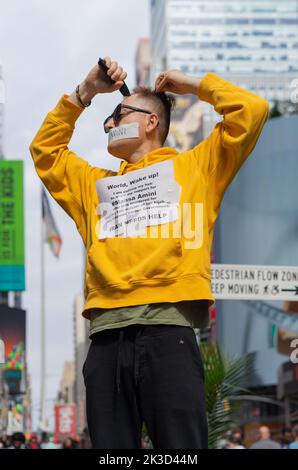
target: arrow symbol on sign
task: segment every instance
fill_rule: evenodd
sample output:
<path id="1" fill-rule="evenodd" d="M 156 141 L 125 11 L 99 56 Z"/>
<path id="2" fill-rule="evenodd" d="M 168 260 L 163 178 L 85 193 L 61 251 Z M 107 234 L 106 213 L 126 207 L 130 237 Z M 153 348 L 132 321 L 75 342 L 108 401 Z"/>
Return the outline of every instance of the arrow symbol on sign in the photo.
<path id="1" fill-rule="evenodd" d="M 294 286 L 296 287 L 293 289 L 280 289 L 283 291 L 291 292 L 295 292 L 295 295 L 298 295 L 298 286 Z"/>

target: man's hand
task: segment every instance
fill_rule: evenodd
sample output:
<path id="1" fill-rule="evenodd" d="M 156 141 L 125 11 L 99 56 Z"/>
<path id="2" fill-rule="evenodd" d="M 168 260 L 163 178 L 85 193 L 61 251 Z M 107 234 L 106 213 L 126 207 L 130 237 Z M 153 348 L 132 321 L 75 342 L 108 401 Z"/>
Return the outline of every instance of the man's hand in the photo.
<path id="1" fill-rule="evenodd" d="M 120 89 L 124 81 L 127 76 L 127 74 L 123 69 L 116 61 L 112 61 L 111 57 L 105 57 L 104 61 L 109 69 L 107 73 L 115 83 L 111 84 L 106 81 L 105 74 L 101 69 L 98 64 L 90 70 L 90 71 L 79 87 L 80 96 L 84 104 L 87 104 L 96 95 L 100 93 L 111 93 Z M 77 105 L 82 107 L 79 101 L 76 96 L 75 91 L 67 98 L 72 102 Z"/>
<path id="2" fill-rule="evenodd" d="M 190 76 L 178 70 L 172 70 L 160 73 L 157 78 L 155 82 L 155 92 L 169 92 L 179 94 L 197 94 L 198 89 L 200 81 L 197 77 Z"/>
<path id="3" fill-rule="evenodd" d="M 91 100 L 96 94 L 101 93 L 111 93 L 120 89 L 124 81 L 127 76 L 127 74 L 123 69 L 116 61 L 112 61 L 111 57 L 105 57 L 104 60 L 108 68 L 107 74 L 115 81 L 115 84 L 108 84 L 105 78 L 105 73 L 101 69 L 99 65 L 97 65 L 90 71 L 81 85 L 79 89 L 85 90 L 88 94 Z"/>

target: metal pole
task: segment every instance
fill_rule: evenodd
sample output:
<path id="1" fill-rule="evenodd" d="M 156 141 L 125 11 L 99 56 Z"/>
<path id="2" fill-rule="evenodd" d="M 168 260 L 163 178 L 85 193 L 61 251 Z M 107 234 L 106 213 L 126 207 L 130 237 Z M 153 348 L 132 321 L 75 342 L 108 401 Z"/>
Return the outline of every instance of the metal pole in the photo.
<path id="1" fill-rule="evenodd" d="M 22 292 L 18 291 L 14 291 L 14 307 L 17 308 L 21 309 L 22 307 Z"/>
<path id="2" fill-rule="evenodd" d="M 41 214 L 41 274 L 41 334 L 41 352 L 40 375 L 40 426 L 41 430 L 45 430 L 46 411 L 45 407 L 46 403 L 46 347 L 45 324 L 45 267 L 44 263 L 45 253 L 44 248 L 45 244 L 44 235 L 44 230 L 43 215 Z M 41 188 L 41 205 L 42 203 L 42 186 Z"/>

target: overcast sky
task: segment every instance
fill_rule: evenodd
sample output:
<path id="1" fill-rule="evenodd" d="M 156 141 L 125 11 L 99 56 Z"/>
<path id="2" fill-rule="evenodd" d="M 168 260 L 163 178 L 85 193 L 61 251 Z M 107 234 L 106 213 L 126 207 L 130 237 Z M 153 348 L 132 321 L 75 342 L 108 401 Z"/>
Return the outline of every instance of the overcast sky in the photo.
<path id="1" fill-rule="evenodd" d="M 40 350 L 40 181 L 35 171 L 28 147 L 47 113 L 53 108 L 64 93 L 70 94 L 95 64 L 99 56 L 110 56 L 121 64 L 128 74 L 126 82 L 130 88 L 135 85 L 134 61 L 138 38 L 149 36 L 149 0 L 84 0 L 54 0 L 50 2 L 34 0 L 23 2 L 16 0 L 0 1 L 0 56 L 6 88 L 4 149 L 6 159 L 24 159 L 25 181 L 26 266 L 26 292 L 23 296 L 23 306 L 27 311 L 27 353 L 29 369 L 32 378 L 34 427 L 37 423 L 39 402 Z M 73 222 L 51 197 L 51 204 L 55 218 L 63 239 L 60 259 L 56 260 L 46 246 L 46 299 L 47 321 L 47 410 L 52 424 L 53 404 L 62 374 L 64 361 L 73 359 L 73 298 L 81 291 L 83 264 L 81 241 Z M 84 111 L 76 125 L 70 148 L 92 164 L 114 169 L 119 168 L 119 160 L 109 157 L 106 150 L 107 138 L 103 131 L 102 122 L 121 99 L 120 92 L 112 94 L 97 96 L 90 107 Z"/>

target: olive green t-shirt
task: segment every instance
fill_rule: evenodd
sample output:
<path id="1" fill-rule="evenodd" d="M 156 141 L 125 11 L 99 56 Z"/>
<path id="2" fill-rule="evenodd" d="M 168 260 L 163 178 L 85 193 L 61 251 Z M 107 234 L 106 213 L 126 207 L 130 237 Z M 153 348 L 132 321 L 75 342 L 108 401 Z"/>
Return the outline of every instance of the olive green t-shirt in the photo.
<path id="1" fill-rule="evenodd" d="M 103 330 L 122 327 L 134 324 L 152 325 L 157 324 L 170 324 L 184 326 L 189 326 L 195 328 L 205 328 L 209 326 L 209 300 L 194 300 L 171 303 L 167 302 L 115 308 L 108 309 L 96 308 L 92 309 L 90 313 L 90 332 L 89 337 Z"/>

